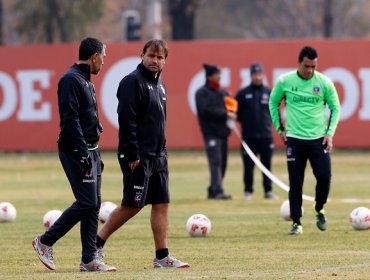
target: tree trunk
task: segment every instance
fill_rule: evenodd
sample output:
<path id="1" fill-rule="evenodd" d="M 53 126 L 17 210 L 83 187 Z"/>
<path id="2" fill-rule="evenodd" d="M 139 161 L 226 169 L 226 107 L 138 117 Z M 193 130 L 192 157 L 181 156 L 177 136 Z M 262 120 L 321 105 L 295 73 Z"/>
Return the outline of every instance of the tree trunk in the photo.
<path id="1" fill-rule="evenodd" d="M 333 17 L 332 12 L 332 0 L 325 0 L 324 5 L 323 27 L 323 34 L 325 38 L 331 38 L 332 36 Z"/>
<path id="2" fill-rule="evenodd" d="M 4 44 L 3 33 L 3 2 L 4 1 L 0 0 L 0 45 L 3 45 Z"/>
<path id="3" fill-rule="evenodd" d="M 172 24 L 172 40 L 190 39 L 194 39 L 194 27 L 195 13 L 197 4 L 191 0 L 169 0 L 169 7 Z"/>

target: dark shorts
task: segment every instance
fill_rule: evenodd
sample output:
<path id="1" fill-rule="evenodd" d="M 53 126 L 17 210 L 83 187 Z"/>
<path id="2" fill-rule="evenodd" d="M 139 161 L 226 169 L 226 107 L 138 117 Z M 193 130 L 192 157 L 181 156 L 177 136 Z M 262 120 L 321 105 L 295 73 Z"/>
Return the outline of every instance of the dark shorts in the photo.
<path id="1" fill-rule="evenodd" d="M 154 204 L 169 203 L 170 197 L 168 187 L 168 165 L 166 157 L 160 157 L 156 158 L 140 158 L 140 164 L 132 171 L 128 166 L 128 162 L 123 158 L 118 158 L 123 176 L 123 182 L 124 186 L 123 191 L 123 197 L 121 205 L 141 208 L 148 204 Z"/>

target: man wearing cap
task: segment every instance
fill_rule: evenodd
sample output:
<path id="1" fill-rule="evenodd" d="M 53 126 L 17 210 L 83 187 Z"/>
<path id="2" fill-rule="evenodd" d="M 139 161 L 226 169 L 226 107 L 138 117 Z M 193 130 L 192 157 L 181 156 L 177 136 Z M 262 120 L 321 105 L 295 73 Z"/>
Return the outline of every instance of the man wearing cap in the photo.
<path id="1" fill-rule="evenodd" d="M 261 64 L 252 64 L 250 67 L 251 82 L 247 87 L 243 88 L 237 92 L 236 97 L 238 103 L 237 120 L 241 123 L 242 131 L 242 138 L 257 157 L 259 155 L 262 163 L 267 169 L 271 170 L 271 162 L 274 146 L 272 132 L 272 124 L 269 109 L 269 98 L 271 90 L 267 87 L 263 85 L 264 72 Z M 253 190 L 253 184 L 254 162 L 245 151 L 242 147 L 241 151 L 244 167 L 244 191 L 246 200 L 252 200 Z M 263 178 L 264 198 L 267 199 L 279 199 L 272 191 L 272 185 L 271 181 L 266 175 L 262 174 Z"/>
<path id="2" fill-rule="evenodd" d="M 228 154 L 227 140 L 231 130 L 226 125 L 228 118 L 236 119 L 236 115 L 235 112 L 228 111 L 225 104 L 225 97 L 229 95 L 224 91 L 220 89 L 220 79 L 221 77 L 220 70 L 216 65 L 204 64 L 206 79 L 205 85 L 198 89 L 195 96 L 196 100 L 196 105 L 198 118 L 205 144 L 210 172 L 210 185 L 208 188 L 208 199 L 222 199 L 226 200 L 231 199 L 231 196 L 224 193 L 222 183 L 225 173 L 227 165 L 227 152 Z"/>

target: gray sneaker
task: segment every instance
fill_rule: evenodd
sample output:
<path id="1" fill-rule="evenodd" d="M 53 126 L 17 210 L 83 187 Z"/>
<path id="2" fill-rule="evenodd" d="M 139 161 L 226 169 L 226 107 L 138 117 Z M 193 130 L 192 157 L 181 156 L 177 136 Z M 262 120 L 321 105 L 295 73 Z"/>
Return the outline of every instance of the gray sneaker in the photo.
<path id="1" fill-rule="evenodd" d="M 264 198 L 268 200 L 277 200 L 280 198 L 276 195 L 271 191 L 270 191 L 266 193 L 265 192 Z"/>
<path id="2" fill-rule="evenodd" d="M 175 257 L 168 255 L 168 256 L 160 260 L 159 260 L 156 258 L 155 257 L 153 263 L 154 267 L 155 268 L 186 268 L 190 267 L 190 265 L 181 261 L 176 259 Z"/>
<path id="3" fill-rule="evenodd" d="M 45 245 L 40 242 L 40 236 L 37 236 L 32 242 L 32 244 L 34 248 L 37 253 L 40 260 L 47 268 L 51 270 L 55 270 L 55 266 L 53 260 L 53 248 L 50 246 Z"/>
<path id="4" fill-rule="evenodd" d="M 80 271 L 84 272 L 93 271 L 112 272 L 118 271 L 117 270 L 115 267 L 106 265 L 101 259 L 97 258 L 86 264 L 82 262 L 80 264 Z"/>

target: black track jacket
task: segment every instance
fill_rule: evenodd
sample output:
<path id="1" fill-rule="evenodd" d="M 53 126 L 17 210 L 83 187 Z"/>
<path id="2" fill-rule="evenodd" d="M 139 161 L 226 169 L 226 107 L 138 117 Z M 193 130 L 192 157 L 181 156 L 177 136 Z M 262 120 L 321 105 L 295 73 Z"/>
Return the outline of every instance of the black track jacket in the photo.
<path id="1" fill-rule="evenodd" d="M 195 96 L 196 100 L 197 113 L 202 133 L 204 137 L 218 137 L 222 138 L 227 137 L 230 133 L 230 129 L 226 126 L 227 118 L 227 112 L 224 99 L 227 93 L 220 90 L 216 90 L 207 83 L 205 85 L 198 89 Z"/>
<path id="2" fill-rule="evenodd" d="M 118 154 L 126 159 L 130 162 L 140 159 L 140 156 L 152 157 L 153 156 L 164 156 L 166 153 L 166 139 L 165 135 L 166 121 L 166 92 L 165 87 L 160 77 L 160 72 L 155 79 L 152 72 L 148 71 L 142 63 L 136 67 L 138 68 L 122 79 L 117 90 L 118 106 L 119 137 Z"/>
<path id="3" fill-rule="evenodd" d="M 269 99 L 271 90 L 267 87 L 262 85 L 258 86 L 251 84 L 250 85 L 240 90 L 236 95 L 236 99 L 238 103 L 237 119 L 241 122 L 243 140 L 244 139 L 272 138 L 272 124 L 271 117 L 269 111 Z"/>
<path id="4" fill-rule="evenodd" d="M 99 140 L 102 129 L 101 124 L 99 123 L 94 85 L 90 80 L 90 66 L 87 64 L 74 64 L 62 77 L 58 84 L 58 101 L 60 120 L 60 132 L 58 142 L 59 150 L 67 152 L 77 151 L 83 155 L 87 155 L 88 151 L 87 144 L 96 144 Z"/>

